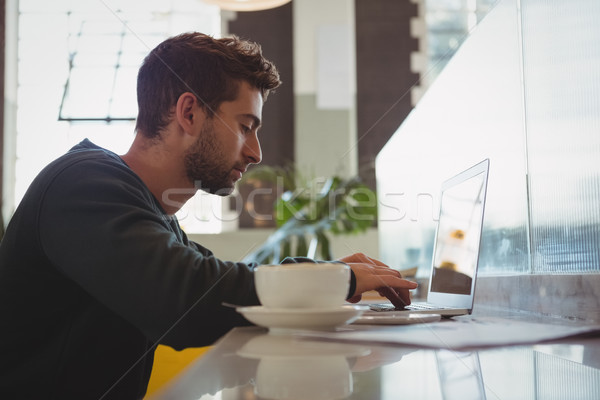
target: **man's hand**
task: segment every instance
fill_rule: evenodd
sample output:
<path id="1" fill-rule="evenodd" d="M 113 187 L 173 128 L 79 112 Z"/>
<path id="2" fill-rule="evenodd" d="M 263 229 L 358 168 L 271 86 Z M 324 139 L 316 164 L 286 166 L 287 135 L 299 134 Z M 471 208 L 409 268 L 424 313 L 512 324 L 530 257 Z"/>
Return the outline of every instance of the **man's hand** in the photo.
<path id="1" fill-rule="evenodd" d="M 353 295 L 348 301 L 354 303 L 360 301 L 362 293 L 366 291 L 375 290 L 381 295 L 389 299 L 395 307 L 402 308 L 411 303 L 409 289 L 415 289 L 418 285 L 414 282 L 402 279 L 400 272 L 390 268 L 385 264 L 362 253 L 358 253 L 338 259 L 349 265 L 354 273 L 356 278 L 356 289 Z"/>

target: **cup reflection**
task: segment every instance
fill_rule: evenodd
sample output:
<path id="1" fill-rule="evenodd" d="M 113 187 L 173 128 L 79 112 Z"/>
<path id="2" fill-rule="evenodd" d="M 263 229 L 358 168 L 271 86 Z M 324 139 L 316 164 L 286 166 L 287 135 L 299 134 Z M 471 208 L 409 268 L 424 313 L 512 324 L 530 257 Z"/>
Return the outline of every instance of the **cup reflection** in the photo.
<path id="1" fill-rule="evenodd" d="M 242 347 L 237 353 L 241 357 L 250 358 L 259 360 L 256 373 L 254 390 L 256 395 L 264 399 L 305 399 L 318 400 L 341 399 L 349 397 L 353 391 L 353 383 L 351 370 L 348 359 L 364 356 L 370 354 L 370 348 L 350 344 L 312 341 L 297 339 L 291 336 L 265 334 L 253 338 Z"/>

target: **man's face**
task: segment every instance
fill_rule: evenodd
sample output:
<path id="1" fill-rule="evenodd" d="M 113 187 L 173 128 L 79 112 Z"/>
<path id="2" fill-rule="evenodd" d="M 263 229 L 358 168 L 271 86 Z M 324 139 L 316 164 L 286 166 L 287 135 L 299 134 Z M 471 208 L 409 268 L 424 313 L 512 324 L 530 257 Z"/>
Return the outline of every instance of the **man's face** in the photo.
<path id="1" fill-rule="evenodd" d="M 240 179 L 249 164 L 259 163 L 262 157 L 260 145 L 257 135 L 257 131 L 260 125 L 263 101 L 260 92 L 245 82 L 241 82 L 237 99 L 233 101 L 223 102 L 212 118 L 206 120 L 196 141 L 187 151 L 185 157 L 185 166 L 187 175 L 197 188 L 207 192 L 224 196 L 232 193 L 236 181 Z"/>

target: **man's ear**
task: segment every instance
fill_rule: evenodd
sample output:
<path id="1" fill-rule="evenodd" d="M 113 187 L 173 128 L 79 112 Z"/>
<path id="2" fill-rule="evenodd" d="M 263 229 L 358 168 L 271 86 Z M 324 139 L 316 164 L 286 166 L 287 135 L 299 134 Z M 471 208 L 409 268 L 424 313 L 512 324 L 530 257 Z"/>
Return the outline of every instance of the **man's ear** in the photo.
<path id="1" fill-rule="evenodd" d="M 179 96 L 176 105 L 175 112 L 175 116 L 179 124 L 184 132 L 194 136 L 199 130 L 198 128 L 203 124 L 206 117 L 204 110 L 199 103 L 195 95 L 189 92 L 185 92 Z"/>

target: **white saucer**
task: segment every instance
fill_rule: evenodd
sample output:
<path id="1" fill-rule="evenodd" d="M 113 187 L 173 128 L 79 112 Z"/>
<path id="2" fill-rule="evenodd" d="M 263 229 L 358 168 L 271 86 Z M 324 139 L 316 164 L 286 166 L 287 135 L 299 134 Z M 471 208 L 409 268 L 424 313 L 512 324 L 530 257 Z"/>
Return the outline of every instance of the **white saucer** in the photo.
<path id="1" fill-rule="evenodd" d="M 354 305 L 343 305 L 335 308 L 317 309 L 312 308 L 302 309 L 293 309 L 289 308 L 285 309 L 279 309 L 269 308 L 262 306 L 240 307 L 235 309 L 251 322 L 257 325 L 274 329 L 298 329 L 321 330 L 327 330 L 350 323 L 360 316 L 369 307 Z"/>

